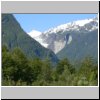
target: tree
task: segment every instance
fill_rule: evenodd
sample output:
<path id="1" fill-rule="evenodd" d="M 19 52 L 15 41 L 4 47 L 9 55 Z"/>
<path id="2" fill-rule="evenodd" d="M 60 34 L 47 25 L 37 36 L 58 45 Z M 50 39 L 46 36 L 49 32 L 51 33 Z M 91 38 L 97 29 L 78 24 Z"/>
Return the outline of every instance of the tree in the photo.
<path id="1" fill-rule="evenodd" d="M 3 46 L 2 49 L 2 76 L 3 80 L 9 79 L 12 75 L 13 69 L 12 65 L 13 61 L 11 57 L 11 55 L 7 47 L 5 46 Z"/>
<path id="2" fill-rule="evenodd" d="M 98 74 L 97 71 L 98 73 L 98 68 L 96 64 L 94 62 L 93 58 L 89 57 L 87 57 L 82 61 L 81 66 L 79 72 L 78 76 L 79 74 L 79 84 L 77 85 L 94 85 L 95 84 L 96 86 L 97 82 L 96 83 L 95 79 L 98 80 L 98 76 L 97 78 Z"/>
<path id="3" fill-rule="evenodd" d="M 74 73 L 75 69 L 74 67 L 73 69 L 73 67 L 68 60 L 69 59 L 64 59 L 60 61 L 57 66 L 57 70 L 56 68 L 58 74 L 62 74 L 64 70 L 64 67 L 67 66 L 71 73 Z"/>
<path id="4" fill-rule="evenodd" d="M 38 76 L 38 80 L 42 81 L 41 80 L 43 81 L 44 84 L 45 82 L 48 83 L 52 81 L 52 76 L 51 75 L 52 71 L 52 67 L 50 61 L 47 59 L 44 61 L 43 62 L 41 73 L 39 77 Z"/>
<path id="5" fill-rule="evenodd" d="M 9 51 L 6 45 L 3 45 L 2 48 L 2 53 L 7 52 Z"/>
<path id="6" fill-rule="evenodd" d="M 13 60 L 13 65 L 12 63 L 14 70 L 13 69 L 13 74 L 12 77 L 13 75 L 12 80 L 14 80 L 16 82 L 19 80 L 25 80 L 26 69 L 28 65 L 27 63 L 27 59 L 23 53 L 20 49 L 16 47 L 17 48 L 13 49 L 12 53 L 11 51 L 11 56 Z"/>
<path id="7" fill-rule="evenodd" d="M 82 61 L 81 65 L 80 70 L 79 69 L 80 74 L 86 76 L 87 78 L 90 73 L 94 65 L 93 63 L 93 59 L 91 57 L 87 57 Z"/>
<path id="8" fill-rule="evenodd" d="M 38 58 L 34 59 L 29 61 L 29 66 L 31 67 L 32 75 L 32 80 L 33 82 L 37 80 L 38 76 L 41 74 L 42 66 L 42 61 Z"/>

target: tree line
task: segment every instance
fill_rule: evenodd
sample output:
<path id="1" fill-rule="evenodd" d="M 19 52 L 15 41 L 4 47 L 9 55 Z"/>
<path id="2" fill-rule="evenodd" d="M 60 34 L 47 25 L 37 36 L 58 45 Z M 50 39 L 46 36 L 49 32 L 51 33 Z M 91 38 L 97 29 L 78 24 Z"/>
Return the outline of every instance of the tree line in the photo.
<path id="1" fill-rule="evenodd" d="M 53 65 L 50 61 L 49 59 L 42 60 L 38 58 L 33 59 L 27 58 L 23 52 L 17 47 L 12 50 L 9 50 L 4 44 L 2 47 L 2 85 L 5 86 L 97 86 L 98 84 L 98 64 L 96 63 L 94 63 L 94 59 L 90 57 L 87 57 L 83 60 L 76 64 L 71 64 L 67 58 L 65 59 L 60 60 L 57 64 L 58 65 Z"/>

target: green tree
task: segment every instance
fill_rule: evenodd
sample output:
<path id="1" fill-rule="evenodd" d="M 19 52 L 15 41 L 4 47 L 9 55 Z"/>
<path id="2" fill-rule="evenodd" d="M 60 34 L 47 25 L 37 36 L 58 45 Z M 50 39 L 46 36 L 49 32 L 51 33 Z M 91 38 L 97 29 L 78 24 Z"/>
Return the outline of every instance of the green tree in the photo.
<path id="1" fill-rule="evenodd" d="M 31 67 L 32 75 L 32 80 L 33 82 L 36 81 L 41 72 L 43 63 L 42 62 L 39 58 L 34 59 L 29 61 L 29 66 Z"/>
<path id="2" fill-rule="evenodd" d="M 14 68 L 13 72 L 13 76 L 12 80 L 13 80 L 17 82 L 19 80 L 25 80 L 26 69 L 28 65 L 27 63 L 27 59 L 23 53 L 20 49 L 16 47 L 11 53 L 11 56 L 13 60 L 13 64 L 12 64 Z"/>
<path id="3" fill-rule="evenodd" d="M 13 70 L 13 66 L 12 65 L 13 61 L 11 57 L 11 55 L 9 51 L 6 46 L 3 46 L 2 49 L 2 76 L 3 80 L 5 80 L 9 79 L 12 75 Z"/>
<path id="4" fill-rule="evenodd" d="M 95 65 L 94 60 L 94 59 L 90 57 L 87 57 L 82 61 L 81 66 L 79 72 L 78 76 L 79 74 L 79 78 L 78 85 L 95 85 L 98 83 L 95 81 L 98 80 L 98 76 L 97 78 L 98 74 L 97 71 L 98 73 L 98 67 Z M 96 79 L 97 80 L 95 80 L 95 79 Z"/>
<path id="5" fill-rule="evenodd" d="M 41 73 L 38 78 L 39 81 L 40 79 L 40 84 L 43 85 L 48 85 L 48 82 L 49 84 L 52 80 L 52 75 L 51 77 L 52 71 L 52 67 L 51 62 L 47 59 L 43 61 L 42 70 L 41 68 Z"/>
<path id="6" fill-rule="evenodd" d="M 62 74 L 64 70 L 64 67 L 67 66 L 71 73 L 74 73 L 75 69 L 70 63 L 68 59 L 64 59 L 60 61 L 57 66 L 57 70 L 56 68 L 58 74 Z"/>

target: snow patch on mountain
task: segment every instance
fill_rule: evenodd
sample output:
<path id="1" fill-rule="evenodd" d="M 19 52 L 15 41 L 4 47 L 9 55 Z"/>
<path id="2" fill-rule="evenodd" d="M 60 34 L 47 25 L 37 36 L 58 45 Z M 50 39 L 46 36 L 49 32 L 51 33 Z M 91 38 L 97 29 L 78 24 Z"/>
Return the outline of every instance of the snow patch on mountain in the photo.
<path id="1" fill-rule="evenodd" d="M 33 38 L 35 38 L 41 35 L 42 33 L 38 31 L 34 30 L 33 30 L 27 34 L 29 35 Z"/>
<path id="2" fill-rule="evenodd" d="M 69 38 L 67 44 L 70 44 L 72 40 L 72 36 L 69 36 Z"/>
<path id="3" fill-rule="evenodd" d="M 77 30 L 78 31 L 80 27 L 85 27 L 83 26 L 89 23 L 94 21 L 97 22 L 97 18 L 91 18 L 93 19 L 89 19 L 79 20 L 75 21 L 64 24 L 58 26 L 54 28 L 50 28 L 50 29 L 44 32 L 44 34 L 48 34 L 55 33 L 62 31 L 64 32 L 64 31 Z M 90 30 L 88 31 L 93 31 L 91 30 L 96 29 L 99 27 L 93 26 L 94 27 Z"/>
<path id="4" fill-rule="evenodd" d="M 38 31 L 34 30 L 32 30 L 32 31 L 28 33 L 28 35 L 35 39 L 37 41 L 43 46 L 46 48 L 48 47 L 48 44 L 44 42 L 43 43 L 43 39 L 39 37 L 41 36 L 39 35 L 42 35 L 42 33 Z"/>
<path id="5" fill-rule="evenodd" d="M 84 20 L 79 20 L 74 22 L 76 23 L 73 22 L 74 25 L 84 26 L 86 24 L 94 20 L 92 19 L 86 19 Z"/>
<path id="6" fill-rule="evenodd" d="M 43 41 L 43 39 L 38 36 L 34 38 L 34 39 L 40 43 L 40 44 L 46 48 L 47 48 L 49 44 L 47 44 L 47 43 Z"/>

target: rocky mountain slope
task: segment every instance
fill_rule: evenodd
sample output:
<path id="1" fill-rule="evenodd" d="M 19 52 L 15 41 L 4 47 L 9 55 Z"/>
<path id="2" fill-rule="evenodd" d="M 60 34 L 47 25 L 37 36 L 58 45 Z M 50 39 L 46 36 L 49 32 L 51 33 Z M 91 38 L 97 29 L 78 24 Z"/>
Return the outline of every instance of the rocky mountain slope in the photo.
<path id="1" fill-rule="evenodd" d="M 94 17 L 96 18 L 89 19 L 79 20 L 72 22 L 64 24 L 61 25 L 54 28 L 50 28 L 50 29 L 42 33 L 34 30 L 32 32 L 28 33 L 28 34 L 42 45 L 47 48 L 51 49 L 59 58 L 64 58 L 69 57 L 71 59 L 77 59 L 75 58 L 79 59 L 86 56 L 92 56 L 97 58 L 98 44 L 98 17 Z M 77 57 L 75 56 L 76 54 L 77 56 Z M 37 34 L 36 36 L 34 35 Z M 76 47 L 76 51 L 75 49 Z"/>

